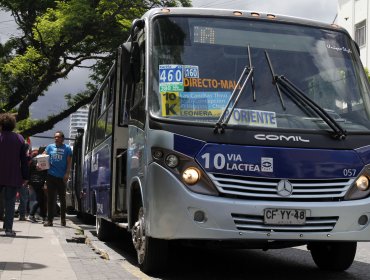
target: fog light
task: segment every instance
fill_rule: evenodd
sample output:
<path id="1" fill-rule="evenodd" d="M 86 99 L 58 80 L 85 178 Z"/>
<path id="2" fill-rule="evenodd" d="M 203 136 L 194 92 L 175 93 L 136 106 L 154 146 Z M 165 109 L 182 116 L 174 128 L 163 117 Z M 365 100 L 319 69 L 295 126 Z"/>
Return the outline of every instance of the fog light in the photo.
<path id="1" fill-rule="evenodd" d="M 183 172 L 182 177 L 185 183 L 190 185 L 194 185 L 195 184 L 199 181 L 200 177 L 200 172 L 197 168 L 193 167 L 189 167 Z"/>
<path id="2" fill-rule="evenodd" d="M 179 160 L 177 156 L 172 154 L 171 154 L 167 155 L 167 156 L 165 160 L 165 162 L 170 168 L 174 168 L 178 166 Z"/>
<path id="3" fill-rule="evenodd" d="M 194 215 L 194 221 L 199 222 L 204 222 L 206 221 L 206 217 L 204 212 L 199 210 L 195 212 Z"/>
<path id="4" fill-rule="evenodd" d="M 356 181 L 356 185 L 359 190 L 364 191 L 368 190 L 369 186 L 369 181 L 367 177 L 362 175 L 362 176 L 359 177 Z"/>
<path id="5" fill-rule="evenodd" d="M 366 215 L 362 215 L 358 220 L 358 224 L 362 226 L 367 224 L 368 222 L 368 216 Z"/>

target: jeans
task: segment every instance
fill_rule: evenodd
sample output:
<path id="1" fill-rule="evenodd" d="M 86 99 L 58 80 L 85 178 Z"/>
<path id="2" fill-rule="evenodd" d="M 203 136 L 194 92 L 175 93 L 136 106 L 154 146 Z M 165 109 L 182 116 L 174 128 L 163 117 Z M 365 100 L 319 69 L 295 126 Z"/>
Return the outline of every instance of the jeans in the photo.
<path id="1" fill-rule="evenodd" d="M 12 231 L 13 225 L 14 216 L 15 208 L 16 195 L 17 191 L 18 188 L 14 186 L 4 186 L 2 191 L 5 204 L 5 214 L 3 228 L 7 231 Z"/>
<path id="2" fill-rule="evenodd" d="M 43 185 L 36 185 L 32 186 L 36 195 L 36 201 L 31 208 L 30 212 L 30 216 L 34 216 L 38 208 L 40 209 L 40 215 L 42 218 L 46 218 L 46 199 L 43 187 Z"/>
<path id="3" fill-rule="evenodd" d="M 29 198 L 28 189 L 28 187 L 26 186 L 22 186 L 18 188 L 19 195 L 20 199 L 20 202 L 18 208 L 20 218 L 21 217 L 25 217 L 27 212 L 27 206 Z"/>

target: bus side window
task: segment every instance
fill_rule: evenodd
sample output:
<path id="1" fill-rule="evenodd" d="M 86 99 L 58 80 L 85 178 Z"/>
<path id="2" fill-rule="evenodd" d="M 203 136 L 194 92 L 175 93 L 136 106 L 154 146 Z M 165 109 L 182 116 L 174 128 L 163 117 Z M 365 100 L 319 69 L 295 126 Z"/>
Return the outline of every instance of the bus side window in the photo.
<path id="1" fill-rule="evenodd" d="M 128 119 L 130 102 L 131 90 L 132 86 L 130 78 L 126 77 L 125 73 L 129 72 L 130 67 L 129 60 L 130 60 L 129 47 L 123 46 L 121 51 L 119 55 L 120 59 L 118 63 L 119 71 L 120 75 L 117 81 L 119 84 L 119 126 L 128 126 Z"/>
<path id="2" fill-rule="evenodd" d="M 128 119 L 130 99 L 131 85 L 123 81 L 122 80 L 123 85 L 122 83 L 120 98 L 119 120 L 119 124 L 122 126 L 127 126 L 128 124 Z"/>
<path id="3" fill-rule="evenodd" d="M 105 112 L 98 118 L 96 127 L 95 128 L 95 146 L 99 145 L 104 139 L 105 138 L 105 134 L 107 118 L 107 112 Z"/>
<path id="4" fill-rule="evenodd" d="M 109 82 L 109 88 L 107 94 L 107 105 L 109 105 L 112 101 L 112 97 L 115 96 L 116 79 L 116 71 L 114 71 L 113 75 L 110 77 Z"/>
<path id="5" fill-rule="evenodd" d="M 95 131 L 97 115 L 97 105 L 95 101 L 91 106 L 91 109 L 89 117 L 89 121 L 88 136 L 88 143 L 87 147 L 88 151 L 91 151 L 94 146 L 95 136 Z"/>

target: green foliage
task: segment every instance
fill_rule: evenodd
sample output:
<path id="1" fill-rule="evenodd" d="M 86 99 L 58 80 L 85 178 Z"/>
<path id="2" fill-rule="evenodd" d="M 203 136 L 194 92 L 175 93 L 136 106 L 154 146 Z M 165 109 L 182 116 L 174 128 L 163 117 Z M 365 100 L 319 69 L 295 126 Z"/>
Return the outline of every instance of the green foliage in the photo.
<path id="1" fill-rule="evenodd" d="M 369 70 L 366 66 L 364 69 L 367 76 L 369 83 L 370 81 L 370 75 Z"/>
<path id="2" fill-rule="evenodd" d="M 28 118 L 17 122 L 16 131 L 17 132 L 21 132 L 30 128 L 34 126 L 39 125 L 43 123 L 43 121 L 39 120 L 34 120 L 30 118 Z"/>
<path id="3" fill-rule="evenodd" d="M 47 59 L 33 46 L 29 46 L 26 51 L 23 55 L 18 55 L 14 56 L 14 58 L 4 65 L 3 69 L 3 73 L 10 76 L 15 79 L 21 79 L 26 76 L 31 77 L 36 77 L 43 73 L 48 65 Z"/>
<path id="4" fill-rule="evenodd" d="M 42 132 L 42 129 L 48 129 L 57 121 L 71 113 L 87 103 L 111 65 L 114 58 L 116 49 L 128 36 L 132 20 L 142 16 L 149 8 L 164 6 L 190 6 L 190 0 L 94 0 L 59 0 L 0 0 L 0 8 L 12 13 L 21 33 L 0 46 L 0 113 L 12 110 L 16 110 L 18 114 L 18 127 L 21 132 L 29 133 Z M 67 107 L 58 115 L 49 117 L 43 121 L 35 121 L 30 118 L 29 108 L 41 96 L 47 93 L 49 86 L 61 79 L 67 78 L 71 71 L 77 67 L 86 67 L 91 64 L 91 76 L 85 90 L 74 96 L 66 95 Z"/>

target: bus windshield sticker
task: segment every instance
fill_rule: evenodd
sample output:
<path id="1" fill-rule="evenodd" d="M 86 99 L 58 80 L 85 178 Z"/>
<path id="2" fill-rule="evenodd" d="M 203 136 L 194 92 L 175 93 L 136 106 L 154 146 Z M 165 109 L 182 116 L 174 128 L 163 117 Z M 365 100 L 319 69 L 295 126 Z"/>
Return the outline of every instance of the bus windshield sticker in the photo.
<path id="1" fill-rule="evenodd" d="M 276 114 L 275 112 L 255 110 L 251 110 L 245 109 L 235 108 L 230 119 L 228 123 L 230 124 L 241 125 L 245 125 L 263 127 L 277 127 Z"/>
<path id="2" fill-rule="evenodd" d="M 204 88 L 215 89 L 232 90 L 236 87 L 237 81 L 235 80 L 223 80 L 207 78 L 189 78 L 185 77 L 184 80 L 184 87 L 187 88 Z M 239 90 L 241 88 L 240 84 L 239 86 Z"/>
<path id="3" fill-rule="evenodd" d="M 181 65 L 159 65 L 159 82 L 160 92 L 182 91 L 184 90 L 183 79 L 183 66 Z"/>
<path id="4" fill-rule="evenodd" d="M 184 68 L 184 78 L 199 78 L 199 67 L 197 66 L 189 65 L 185 65 Z"/>
<path id="5" fill-rule="evenodd" d="M 230 92 L 161 92 L 162 116 L 166 117 L 169 116 L 200 117 L 218 117 L 225 108 L 227 103 L 230 96 Z"/>

